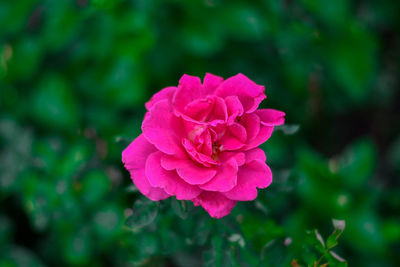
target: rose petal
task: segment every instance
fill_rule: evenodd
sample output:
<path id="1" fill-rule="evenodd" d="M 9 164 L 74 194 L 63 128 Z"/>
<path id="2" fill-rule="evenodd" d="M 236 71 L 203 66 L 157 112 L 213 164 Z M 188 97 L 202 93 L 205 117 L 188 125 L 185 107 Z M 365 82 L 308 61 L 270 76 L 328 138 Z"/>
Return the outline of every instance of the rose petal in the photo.
<path id="1" fill-rule="evenodd" d="M 142 130 L 144 135 L 148 141 L 161 151 L 167 154 L 176 155 L 181 155 L 184 153 L 181 144 L 181 138 L 178 136 L 184 132 L 183 126 L 179 118 L 175 117 L 171 111 L 170 106 L 167 100 L 162 100 L 154 104 L 151 109 L 148 113 L 150 115 L 146 115 L 142 125 Z"/>
<path id="2" fill-rule="evenodd" d="M 147 157 L 152 153 L 156 151 L 156 148 L 152 145 L 145 139 L 143 135 L 139 135 L 122 153 L 122 160 L 126 168 L 130 173 L 131 178 L 133 182 L 140 192 L 151 200 L 156 201 L 164 199 L 169 197 L 170 195 L 166 193 L 163 189 L 151 186 L 147 179 L 145 175 L 145 165 Z"/>
<path id="3" fill-rule="evenodd" d="M 230 158 L 230 159 L 221 164 L 218 170 L 216 175 L 208 182 L 204 184 L 199 186 L 201 189 L 209 191 L 214 191 L 225 192 L 230 190 L 236 185 L 237 179 L 238 165 L 235 159 L 236 158 Z"/>
<path id="4" fill-rule="evenodd" d="M 245 163 L 245 159 L 246 157 L 244 153 L 243 152 L 239 152 L 235 151 L 236 152 L 227 151 L 223 151 L 219 154 L 219 158 L 221 162 L 224 162 L 230 159 L 230 158 L 234 158 L 236 161 L 238 166 L 240 166 L 244 164 Z"/>
<path id="5" fill-rule="evenodd" d="M 227 79 L 216 89 L 215 94 L 224 98 L 228 96 L 238 96 L 241 102 L 246 113 L 250 113 L 257 109 L 258 106 L 266 97 L 264 93 L 265 90 L 263 86 L 258 85 L 242 74 L 238 74 L 234 76 Z"/>
<path id="6" fill-rule="evenodd" d="M 166 99 L 170 101 L 172 100 L 173 95 L 177 89 L 177 87 L 167 87 L 154 94 L 151 98 L 146 104 L 145 102 L 145 106 L 147 110 L 150 110 L 154 104 L 161 100 L 165 100 Z"/>
<path id="7" fill-rule="evenodd" d="M 252 113 L 253 114 L 247 114 L 242 117 L 241 116 L 240 122 L 244 127 L 246 130 L 247 136 L 247 140 L 250 141 L 254 139 L 259 133 L 260 129 L 260 119 L 256 114 Z"/>
<path id="8" fill-rule="evenodd" d="M 154 146 L 147 141 L 143 134 L 141 134 L 132 142 L 130 144 L 122 153 L 122 161 L 124 164 L 126 169 L 139 169 L 144 168 L 146 160 L 149 155 L 157 150 Z"/>
<path id="9" fill-rule="evenodd" d="M 273 109 L 260 109 L 255 111 L 255 113 L 260 117 L 261 121 L 262 124 L 266 126 L 276 126 L 284 124 L 285 118 L 285 114 L 284 112 Z"/>
<path id="10" fill-rule="evenodd" d="M 203 184 L 211 180 L 215 175 L 217 171 L 213 168 L 207 168 L 201 166 L 189 159 L 179 159 L 168 155 L 164 155 L 161 159 L 161 166 L 167 170 L 171 170 L 175 169 L 180 177 L 186 182 L 192 185 L 196 185 Z"/>
<path id="11" fill-rule="evenodd" d="M 223 82 L 223 78 L 209 73 L 206 73 L 203 83 L 204 91 L 205 95 L 213 94 L 216 88 Z"/>
<path id="12" fill-rule="evenodd" d="M 229 123 L 233 122 L 236 118 L 236 117 L 241 116 L 243 115 L 244 111 L 243 107 L 238 97 L 239 96 L 227 96 L 225 99 L 226 107 L 227 105 L 228 121 Z"/>
<path id="13" fill-rule="evenodd" d="M 263 162 L 259 160 L 254 160 L 247 163 L 239 168 L 238 175 L 237 185 L 233 189 L 223 194 L 230 199 L 237 201 L 249 201 L 254 200 L 257 196 L 257 188 L 265 188 L 271 184 L 272 180 L 272 174 L 270 168 Z"/>
<path id="14" fill-rule="evenodd" d="M 211 112 L 212 111 L 212 107 L 214 103 L 213 99 L 208 98 L 204 98 L 202 99 L 198 99 L 191 102 L 184 108 L 184 114 L 189 117 L 200 122 L 204 122 Z"/>
<path id="15" fill-rule="evenodd" d="M 145 175 L 145 168 L 137 170 L 135 169 L 129 171 L 133 182 L 140 192 L 148 198 L 154 201 L 157 201 L 165 199 L 171 196 L 170 194 L 166 193 L 164 189 L 151 186 Z"/>
<path id="16" fill-rule="evenodd" d="M 173 96 L 172 101 L 174 107 L 178 114 L 180 114 L 184 112 L 186 105 L 193 101 L 204 97 L 205 95 L 203 86 L 202 86 L 200 78 L 193 76 L 188 75 L 184 74 L 179 82 L 178 88 Z"/>
<path id="17" fill-rule="evenodd" d="M 193 199 L 193 202 L 195 206 L 199 206 L 200 205 L 208 212 L 211 217 L 216 218 L 220 218 L 225 216 L 229 214 L 236 203 L 236 201 L 234 201 L 225 197 L 225 196 L 220 193 L 216 192 L 211 192 L 203 191 L 197 198 Z"/>
<path id="18" fill-rule="evenodd" d="M 247 143 L 243 148 L 243 150 L 248 150 L 257 147 L 268 140 L 271 137 L 273 130 L 274 127 L 266 126 L 261 125 L 258 135 L 251 140 L 247 142 Z"/>
<path id="19" fill-rule="evenodd" d="M 221 139 L 220 142 L 223 147 L 223 149 L 228 150 L 234 150 L 239 149 L 244 146 L 245 142 L 246 142 L 247 136 L 245 128 L 241 125 L 237 123 L 233 123 L 232 125 L 228 126 L 228 130 L 225 134 Z"/>
<path id="20" fill-rule="evenodd" d="M 258 160 L 264 162 L 266 161 L 266 157 L 265 153 L 262 149 L 258 148 L 253 148 L 255 149 L 248 150 L 245 155 L 246 157 L 246 163 L 250 162 L 254 160 Z"/>
<path id="21" fill-rule="evenodd" d="M 226 121 L 227 119 L 227 107 L 224 100 L 222 98 L 218 97 L 214 97 L 214 103 L 212 111 L 210 114 L 209 122 L 210 121 L 217 120 Z"/>
<path id="22" fill-rule="evenodd" d="M 219 163 L 214 160 L 209 156 L 202 153 L 196 150 L 196 149 L 191 142 L 187 139 L 183 139 L 182 142 L 182 144 L 190 158 L 199 163 L 207 167 L 210 167 L 214 165 L 218 165 Z"/>
<path id="23" fill-rule="evenodd" d="M 151 154 L 148 158 L 146 162 L 145 173 L 148 179 L 150 184 L 154 187 L 159 187 L 164 189 L 167 193 L 171 195 L 175 195 L 178 200 L 190 200 L 198 196 L 201 192 L 198 186 L 194 186 L 187 183 L 180 178 L 175 171 L 168 171 L 161 167 L 161 158 L 163 153 L 158 151 Z"/>

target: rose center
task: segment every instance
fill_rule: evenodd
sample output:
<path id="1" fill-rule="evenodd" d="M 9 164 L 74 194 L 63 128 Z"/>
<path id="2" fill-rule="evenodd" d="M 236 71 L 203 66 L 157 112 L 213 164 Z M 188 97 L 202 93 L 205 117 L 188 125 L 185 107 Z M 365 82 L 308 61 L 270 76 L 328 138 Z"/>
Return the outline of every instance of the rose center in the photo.
<path id="1" fill-rule="evenodd" d="M 222 150 L 222 146 L 217 142 L 214 142 L 212 145 L 212 153 L 211 158 L 216 161 L 219 159 L 219 156 Z"/>

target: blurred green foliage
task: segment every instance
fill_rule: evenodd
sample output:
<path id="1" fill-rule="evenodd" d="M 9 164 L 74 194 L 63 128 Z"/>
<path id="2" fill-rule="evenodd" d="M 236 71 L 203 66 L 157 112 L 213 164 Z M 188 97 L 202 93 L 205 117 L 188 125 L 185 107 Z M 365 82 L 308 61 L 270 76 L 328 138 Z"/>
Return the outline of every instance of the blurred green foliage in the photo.
<path id="1" fill-rule="evenodd" d="M 12 1 L 2 0 L 0 6 L 0 266 L 312 266 L 346 266 L 344 259 L 352 266 L 395 266 L 399 263 L 400 239 L 400 123 L 399 64 L 400 60 L 398 3 L 393 0 L 384 1 L 306 0 L 299 1 L 149 0 L 28 0 Z M 263 146 L 274 174 L 274 183 L 266 190 L 260 191 L 257 201 L 237 204 L 231 215 L 215 221 L 190 203 L 169 199 L 156 204 L 140 196 L 120 162 L 121 152 L 139 133 L 145 102 L 155 92 L 166 86 L 175 85 L 183 73 L 203 77 L 206 71 L 227 78 L 240 72 L 266 87 L 268 98 L 262 105 L 287 112 L 287 125 L 276 129 L 271 139 Z M 346 221 L 346 229 L 332 232 L 332 218 Z"/>

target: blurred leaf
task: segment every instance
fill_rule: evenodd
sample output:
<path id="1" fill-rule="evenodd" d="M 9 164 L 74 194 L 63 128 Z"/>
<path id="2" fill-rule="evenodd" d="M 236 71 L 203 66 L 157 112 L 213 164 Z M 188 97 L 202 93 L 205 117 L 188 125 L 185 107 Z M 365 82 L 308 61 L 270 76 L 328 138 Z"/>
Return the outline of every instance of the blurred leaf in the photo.
<path id="1" fill-rule="evenodd" d="M 212 267 L 221 267 L 222 265 L 222 246 L 223 242 L 221 238 L 215 235 L 214 235 L 212 239 L 212 249 L 207 251 L 203 252 L 203 266 Z"/>
<path id="2" fill-rule="evenodd" d="M 187 203 L 187 201 L 182 200 L 178 200 L 175 198 L 171 198 L 171 204 L 172 208 L 175 212 L 181 219 L 185 219 L 188 218 L 188 212 L 189 206 L 188 208 L 189 203 Z"/>
<path id="3" fill-rule="evenodd" d="M 142 197 L 134 202 L 133 207 L 133 215 L 126 220 L 126 225 L 128 225 L 134 231 L 135 231 L 146 226 L 147 226 L 153 222 L 157 216 L 159 208 L 159 202 L 155 201 L 152 201 L 144 197 Z"/>
<path id="4" fill-rule="evenodd" d="M 72 131 L 78 129 L 79 125 L 79 109 L 74 94 L 66 81 L 61 77 L 57 75 L 49 75 L 44 78 L 38 86 L 37 92 L 32 97 L 32 109 L 33 115 L 37 122 L 45 126 L 52 128 L 60 128 L 67 131 Z"/>
<path id="5" fill-rule="evenodd" d="M 364 186 L 366 182 L 373 174 L 377 160 L 376 151 L 374 144 L 370 140 L 366 139 L 360 139 L 352 144 L 346 151 L 340 159 L 339 164 L 339 172 L 342 176 L 345 183 L 349 185 L 355 187 Z"/>
<path id="6" fill-rule="evenodd" d="M 301 2 L 312 12 L 321 20 L 331 27 L 338 28 L 344 27 L 347 20 L 349 16 L 349 3 L 345 0 L 330 1 L 328 0 L 302 0 Z"/>
<path id="7" fill-rule="evenodd" d="M 12 246 L 5 248 L 5 249 L 2 254 L 2 258 L 0 258 L 0 266 L 19 266 L 34 267 L 38 267 L 45 266 L 40 262 L 39 258 L 30 251 L 22 247 L 18 246 Z"/>
<path id="8" fill-rule="evenodd" d="M 371 88 L 371 82 L 375 76 L 376 68 L 376 43 L 373 36 L 365 29 L 356 24 L 351 24 L 345 28 L 349 30 L 335 37 L 335 41 L 328 40 L 326 53 L 329 55 L 329 64 L 332 72 L 346 95 L 352 102 L 359 103 L 366 100 Z"/>
<path id="9" fill-rule="evenodd" d="M 83 177 L 82 184 L 82 192 L 84 192 L 83 197 L 84 202 L 90 204 L 95 204 L 102 200 L 107 193 L 111 188 L 111 180 L 102 171 L 98 170 L 92 170 L 87 174 Z"/>

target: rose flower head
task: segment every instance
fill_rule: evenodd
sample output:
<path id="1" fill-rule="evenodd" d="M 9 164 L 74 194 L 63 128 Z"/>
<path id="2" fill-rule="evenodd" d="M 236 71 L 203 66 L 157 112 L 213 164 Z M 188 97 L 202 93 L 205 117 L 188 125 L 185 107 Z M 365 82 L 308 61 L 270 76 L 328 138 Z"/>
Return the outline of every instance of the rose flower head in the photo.
<path id="1" fill-rule="evenodd" d="M 283 125 L 285 113 L 274 109 L 258 109 L 259 104 L 266 98 L 264 86 L 258 85 L 242 74 L 226 79 L 207 73 L 203 82 L 197 77 L 185 75 L 180 79 L 178 87 L 167 87 L 155 94 L 145 105 L 147 110 L 141 127 L 143 132 L 122 152 L 122 160 L 138 190 L 149 199 L 157 201 L 173 196 L 180 200 L 190 200 L 197 206 L 202 206 L 211 217 L 218 218 L 228 215 L 237 201 L 251 201 L 257 197 L 257 188 L 267 188 L 272 180 L 272 172 L 266 163 L 265 152 L 257 147 L 271 137 L 274 126 Z"/>

